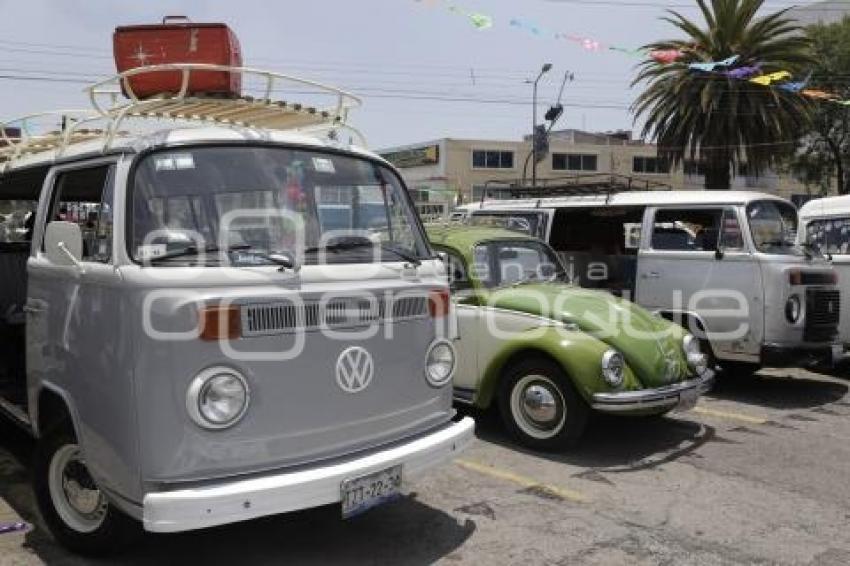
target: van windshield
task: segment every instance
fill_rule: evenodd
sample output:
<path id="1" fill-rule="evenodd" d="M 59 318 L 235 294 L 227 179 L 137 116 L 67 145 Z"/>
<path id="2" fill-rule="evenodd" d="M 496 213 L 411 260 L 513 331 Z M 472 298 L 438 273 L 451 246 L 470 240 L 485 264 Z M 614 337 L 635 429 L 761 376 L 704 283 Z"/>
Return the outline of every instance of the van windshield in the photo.
<path id="1" fill-rule="evenodd" d="M 390 169 L 366 159 L 326 152 L 287 148 L 230 146 L 191 148 L 156 152 L 143 158 L 136 171 L 132 194 L 130 254 L 138 262 L 161 260 L 157 264 L 209 262 L 239 265 L 272 264 L 279 255 L 295 257 L 305 263 L 360 263 L 429 257 L 430 253 L 401 181 Z"/>
<path id="2" fill-rule="evenodd" d="M 753 202 L 747 206 L 747 217 L 756 249 L 762 253 L 784 255 L 796 255 L 803 256 L 806 252 L 796 244 L 797 226 L 797 212 L 793 205 L 779 201 L 766 200 Z"/>

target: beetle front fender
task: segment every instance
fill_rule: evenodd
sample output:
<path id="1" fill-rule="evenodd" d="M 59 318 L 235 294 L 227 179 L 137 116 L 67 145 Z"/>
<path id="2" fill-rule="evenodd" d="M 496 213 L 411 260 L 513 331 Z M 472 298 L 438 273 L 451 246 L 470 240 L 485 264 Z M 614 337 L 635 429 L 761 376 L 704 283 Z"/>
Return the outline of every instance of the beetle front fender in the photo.
<path id="1" fill-rule="evenodd" d="M 603 380 L 601 373 L 601 361 L 603 354 L 611 347 L 603 342 L 583 333 L 557 327 L 543 328 L 538 327 L 525 332 L 520 332 L 505 343 L 483 372 L 475 404 L 482 408 L 489 407 L 496 395 L 500 381 L 506 368 L 516 361 L 533 356 L 545 356 L 556 362 L 563 370 L 584 399 L 589 402 L 594 393 L 612 391 L 611 387 Z M 620 389 L 629 390 L 641 387 L 631 370 L 626 366 L 624 385 Z"/>

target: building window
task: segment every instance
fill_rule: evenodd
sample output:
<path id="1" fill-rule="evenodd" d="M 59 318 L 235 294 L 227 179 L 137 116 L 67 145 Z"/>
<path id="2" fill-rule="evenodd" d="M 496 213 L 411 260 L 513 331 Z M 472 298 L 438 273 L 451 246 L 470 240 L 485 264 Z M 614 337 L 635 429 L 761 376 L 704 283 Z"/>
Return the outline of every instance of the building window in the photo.
<path id="1" fill-rule="evenodd" d="M 639 156 L 635 156 L 633 159 L 633 173 L 656 174 L 668 174 L 670 170 L 669 163 L 664 159 L 655 157 Z"/>
<path id="2" fill-rule="evenodd" d="M 591 154 L 576 154 L 552 153 L 552 169 L 558 171 L 598 171 L 598 156 Z"/>
<path id="3" fill-rule="evenodd" d="M 511 151 L 485 150 L 473 150 L 473 168 L 480 169 L 514 169 L 514 153 Z"/>

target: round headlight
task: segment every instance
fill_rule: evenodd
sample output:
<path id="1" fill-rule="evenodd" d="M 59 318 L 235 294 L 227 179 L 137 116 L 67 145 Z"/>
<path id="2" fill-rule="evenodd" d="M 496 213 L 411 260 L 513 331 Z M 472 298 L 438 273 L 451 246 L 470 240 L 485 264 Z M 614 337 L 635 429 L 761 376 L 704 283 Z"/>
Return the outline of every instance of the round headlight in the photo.
<path id="1" fill-rule="evenodd" d="M 700 343 L 698 339 L 692 335 L 688 334 L 683 339 L 682 346 L 689 368 L 694 371 L 697 375 L 701 375 L 707 371 L 708 367 L 708 358 L 706 354 L 702 352 Z"/>
<path id="2" fill-rule="evenodd" d="M 204 370 L 191 382 L 187 395 L 187 409 L 191 418 L 200 426 L 211 429 L 223 429 L 234 425 L 240 420 L 247 410 L 249 401 L 249 390 L 245 378 L 230 368 L 218 367 Z"/>
<path id="3" fill-rule="evenodd" d="M 601 364 L 602 368 L 602 375 L 604 379 L 610 386 L 615 387 L 621 386 L 624 380 L 625 368 L 625 361 L 621 353 L 614 350 L 607 350 L 603 356 Z"/>
<path id="4" fill-rule="evenodd" d="M 790 323 L 795 324 L 799 321 L 802 315 L 802 303 L 798 295 L 792 295 L 787 301 L 785 309 L 786 318 Z"/>
<path id="5" fill-rule="evenodd" d="M 454 348 L 450 342 L 446 341 L 439 341 L 432 344 L 427 353 L 425 373 L 427 380 L 432 386 L 441 387 L 448 383 L 451 379 L 455 368 L 456 358 Z"/>

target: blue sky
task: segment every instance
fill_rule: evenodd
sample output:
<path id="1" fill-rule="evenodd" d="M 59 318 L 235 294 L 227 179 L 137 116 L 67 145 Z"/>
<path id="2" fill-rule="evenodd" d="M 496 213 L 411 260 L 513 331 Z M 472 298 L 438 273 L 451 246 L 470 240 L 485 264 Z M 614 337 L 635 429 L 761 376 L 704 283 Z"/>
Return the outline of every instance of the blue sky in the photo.
<path id="1" fill-rule="evenodd" d="M 196 21 L 226 22 L 239 34 L 246 64 L 329 82 L 363 95 L 365 106 L 354 114 L 353 121 L 367 136 L 371 146 L 377 148 L 445 137 L 518 138 L 529 130 L 531 119 L 531 88 L 523 80 L 535 77 L 542 63 L 551 62 L 555 67 L 540 83 L 540 110 L 553 103 L 565 71 L 571 71 L 576 79 L 565 88 L 564 102 L 568 107 L 559 126 L 603 130 L 631 128 L 633 121 L 627 109 L 636 94 L 629 86 L 637 59 L 614 51 L 587 52 L 573 43 L 540 37 L 507 25 L 515 17 L 553 31 L 594 38 L 602 42 L 631 48 L 674 33 L 670 25 L 660 21 L 664 5 L 691 5 L 690 0 L 621 2 L 601 0 L 454 0 L 463 9 L 492 16 L 494 28 L 479 32 L 464 17 L 448 11 L 441 0 L 419 3 L 413 0 L 207 1 L 174 1 L 146 0 L 142 2 L 0 0 L 0 76 L 46 76 L 59 80 L 54 82 L 0 79 L 0 116 L 5 117 L 52 108 L 85 107 L 82 85 L 62 81 L 103 77 L 112 74 L 111 33 L 116 24 L 155 23 L 165 14 L 186 14 Z M 767 0 L 771 8 L 787 7 L 792 2 Z"/>

